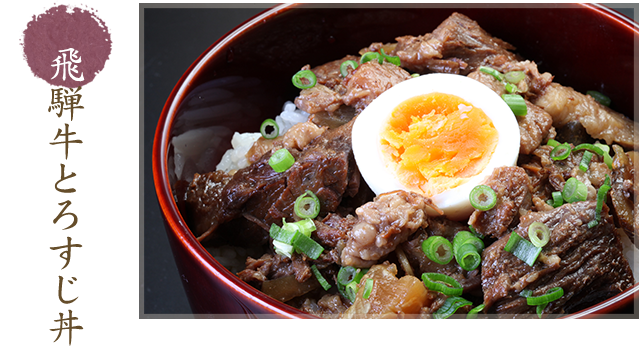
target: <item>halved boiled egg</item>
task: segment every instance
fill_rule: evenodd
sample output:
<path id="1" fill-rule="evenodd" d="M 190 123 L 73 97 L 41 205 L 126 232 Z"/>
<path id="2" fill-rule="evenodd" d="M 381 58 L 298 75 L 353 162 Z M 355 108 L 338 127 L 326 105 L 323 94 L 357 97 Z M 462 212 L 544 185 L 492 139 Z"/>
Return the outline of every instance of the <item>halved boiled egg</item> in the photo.
<path id="1" fill-rule="evenodd" d="M 357 165 L 365 181 L 376 194 L 400 190 L 412 191 L 429 197 L 448 218 L 458 220 L 468 217 L 473 210 L 469 200 L 470 191 L 476 186 L 483 183 L 496 167 L 515 165 L 518 157 L 520 142 L 519 128 L 514 114 L 500 96 L 483 84 L 465 76 L 446 74 L 427 74 L 397 84 L 379 96 L 360 113 L 355 122 L 352 133 L 352 145 Z M 439 215 L 433 210 L 431 215 Z"/>

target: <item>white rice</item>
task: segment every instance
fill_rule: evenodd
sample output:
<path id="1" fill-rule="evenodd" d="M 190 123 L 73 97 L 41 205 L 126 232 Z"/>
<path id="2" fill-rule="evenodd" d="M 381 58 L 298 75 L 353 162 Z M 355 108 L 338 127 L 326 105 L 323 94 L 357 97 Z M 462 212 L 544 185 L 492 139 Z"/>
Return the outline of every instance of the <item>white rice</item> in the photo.
<path id="1" fill-rule="evenodd" d="M 216 169 L 228 172 L 249 166 L 246 155 L 252 146 L 261 136 L 260 132 L 252 133 L 241 133 L 235 132 L 231 142 L 232 148 L 226 151 Z M 296 108 L 295 104 L 288 100 L 284 105 L 281 113 L 274 118 L 279 128 L 279 136 L 283 135 L 289 129 L 294 125 L 308 120 L 309 114 Z"/>

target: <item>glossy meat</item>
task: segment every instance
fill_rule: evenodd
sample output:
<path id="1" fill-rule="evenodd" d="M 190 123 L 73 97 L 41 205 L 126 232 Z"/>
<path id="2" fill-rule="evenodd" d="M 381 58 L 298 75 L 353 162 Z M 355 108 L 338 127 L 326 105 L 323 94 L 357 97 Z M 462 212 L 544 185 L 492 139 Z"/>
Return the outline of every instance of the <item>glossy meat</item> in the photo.
<path id="1" fill-rule="evenodd" d="M 363 268 L 371 266 L 384 256 L 395 250 L 396 246 L 407 240 L 409 236 L 420 228 L 428 225 L 427 209 L 432 203 L 429 199 L 415 193 L 401 190 L 380 195 L 370 202 L 357 209 L 358 222 L 348 234 L 347 244 L 341 254 L 342 265 Z"/>
<path id="2" fill-rule="evenodd" d="M 501 317 L 536 317 L 534 306 L 528 306 L 525 299 L 519 295 L 523 289 L 533 290 L 533 296 L 540 296 L 553 287 L 561 287 L 565 293 L 562 297 L 548 304 L 543 315 L 575 312 L 581 309 L 606 299 L 630 287 L 634 282 L 630 267 L 622 253 L 622 246 L 615 232 L 612 218 L 605 206 L 599 224 L 594 227 L 588 227 L 588 223 L 594 219 L 595 202 L 587 201 L 567 204 L 547 212 L 531 212 L 522 217 L 520 223 L 515 230 L 520 236 L 528 239 L 527 230 L 531 223 L 537 221 L 546 224 L 551 230 L 550 242 L 543 248 L 541 255 L 532 267 L 503 249 L 510 236 L 505 236 L 485 249 L 482 255 L 482 285 L 484 292 L 484 303 L 490 313 L 505 314 Z"/>
<path id="3" fill-rule="evenodd" d="M 618 143 L 629 150 L 636 147 L 634 141 L 634 123 L 631 119 L 600 104 L 590 96 L 582 94 L 569 87 L 562 86 L 556 83 L 552 83 L 541 96 L 532 101 L 533 103 L 542 108 L 553 117 L 553 126 L 559 128 L 574 120 L 578 120 L 586 130 L 589 135 L 596 139 L 605 140 L 607 144 Z"/>

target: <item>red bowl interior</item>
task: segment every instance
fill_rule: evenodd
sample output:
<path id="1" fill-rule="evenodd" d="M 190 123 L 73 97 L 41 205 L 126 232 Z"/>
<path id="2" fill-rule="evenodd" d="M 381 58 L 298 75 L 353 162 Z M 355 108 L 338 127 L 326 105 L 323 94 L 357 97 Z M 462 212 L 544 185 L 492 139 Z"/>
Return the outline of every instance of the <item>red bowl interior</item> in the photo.
<path id="1" fill-rule="evenodd" d="M 314 66 L 352 54 L 374 42 L 389 42 L 402 35 L 418 35 L 430 32 L 454 11 L 467 15 L 488 32 L 516 46 L 518 54 L 537 63 L 540 71 L 554 73 L 556 81 L 580 91 L 597 90 L 611 97 L 614 109 L 634 118 L 634 48 L 639 36 L 637 25 L 622 15 L 597 5 L 554 5 L 550 4 L 459 7 L 414 4 L 409 6 L 390 8 L 350 5 L 338 9 L 315 5 L 285 5 L 276 7 L 255 17 L 217 41 L 190 66 L 175 87 L 165 105 L 157 127 L 152 155 L 155 186 L 170 243 L 193 313 L 222 317 L 272 316 L 287 317 L 312 317 L 269 297 L 240 280 L 216 261 L 196 240 L 181 216 L 172 195 L 171 185 L 174 181 L 170 144 L 171 138 L 193 128 L 216 125 L 238 132 L 254 132 L 263 119 L 279 113 L 284 102 L 293 99 L 299 93 L 290 83 L 290 76 L 307 64 Z M 220 88 L 207 82 L 228 80 L 232 77 L 248 81 L 244 86 L 232 86 L 234 104 L 238 107 L 233 113 L 213 112 L 202 118 L 196 115 L 216 107 L 213 89 Z M 588 317 L 615 312 L 637 300 L 639 289 L 637 284 L 622 294 L 568 317 Z M 211 160 L 216 163 L 230 146 L 230 136 L 216 150 Z M 187 118 L 198 120 L 182 121 Z"/>

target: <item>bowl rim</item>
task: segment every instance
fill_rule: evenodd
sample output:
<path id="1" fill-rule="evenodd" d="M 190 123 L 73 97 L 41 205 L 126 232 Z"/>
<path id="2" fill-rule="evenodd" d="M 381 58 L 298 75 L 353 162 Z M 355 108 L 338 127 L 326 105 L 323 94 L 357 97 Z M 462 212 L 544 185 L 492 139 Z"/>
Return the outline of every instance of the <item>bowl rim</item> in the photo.
<path id="1" fill-rule="evenodd" d="M 173 198 L 168 176 L 168 159 L 167 155 L 170 143 L 169 136 L 173 126 L 172 121 L 176 115 L 178 106 L 185 97 L 190 84 L 198 75 L 204 65 L 216 54 L 232 42 L 236 37 L 249 30 L 257 23 L 268 20 L 279 14 L 308 4 L 280 4 L 264 11 L 234 28 L 209 46 L 187 69 L 175 85 L 165 103 L 156 127 L 152 151 L 152 170 L 156 195 L 162 214 L 172 233 L 187 252 L 192 254 L 198 263 L 222 282 L 225 286 L 273 314 L 280 315 L 287 318 L 308 318 L 313 319 L 317 317 L 294 308 L 263 293 L 241 280 L 218 262 L 196 239 L 182 217 Z M 570 319 L 579 318 L 596 318 L 603 314 L 608 314 L 639 300 L 639 283 L 635 283 L 632 287 L 604 301 L 577 312 L 561 317 Z M 579 3 L 572 6 L 590 9 L 624 26 L 634 32 L 635 39 L 639 38 L 639 24 L 621 13 L 600 4 Z"/>

